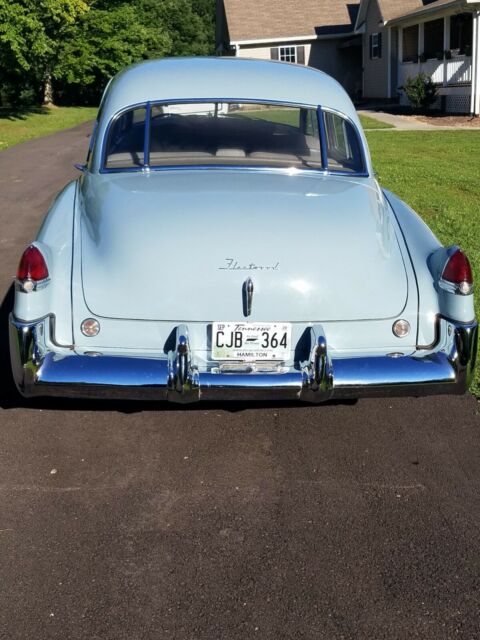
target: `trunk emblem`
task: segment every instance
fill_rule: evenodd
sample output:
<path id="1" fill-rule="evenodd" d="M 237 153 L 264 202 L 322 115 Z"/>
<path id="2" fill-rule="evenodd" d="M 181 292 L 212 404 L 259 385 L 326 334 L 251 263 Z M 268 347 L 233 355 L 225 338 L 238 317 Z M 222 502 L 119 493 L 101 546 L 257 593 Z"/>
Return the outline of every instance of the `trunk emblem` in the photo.
<path id="1" fill-rule="evenodd" d="M 248 278 L 244 283 L 242 288 L 243 308 L 243 312 L 245 317 L 251 315 L 253 299 L 254 288 L 254 284 L 251 278 Z"/>

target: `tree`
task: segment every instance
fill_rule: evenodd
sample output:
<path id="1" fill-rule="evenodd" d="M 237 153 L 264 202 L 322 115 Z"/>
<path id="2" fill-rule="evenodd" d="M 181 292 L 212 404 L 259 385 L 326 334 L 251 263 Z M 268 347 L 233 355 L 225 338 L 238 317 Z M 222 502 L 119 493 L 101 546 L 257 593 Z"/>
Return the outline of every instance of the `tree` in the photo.
<path id="1" fill-rule="evenodd" d="M 170 39 L 170 46 L 164 54 L 169 56 L 210 55 L 214 53 L 215 39 L 215 0 L 136 0 L 135 4 L 143 24 L 150 25 L 153 44 L 157 41 L 160 34 L 166 32 Z M 149 49 L 149 57 L 159 57 L 159 51 L 155 45 Z"/>
<path id="2" fill-rule="evenodd" d="M 0 0 L 0 82 L 7 94 L 14 100 L 19 98 L 22 90 L 42 91 L 47 99 L 51 92 L 51 76 L 64 35 L 80 16 L 88 11 L 89 6 L 86 0 Z"/>
<path id="3" fill-rule="evenodd" d="M 96 103 L 110 77 L 129 64 L 147 58 L 184 55 L 208 55 L 214 52 L 215 0 L 0 0 L 0 87 L 2 96 L 11 104 L 39 102 L 50 103 L 54 95 L 60 102 Z"/>
<path id="4" fill-rule="evenodd" d="M 54 75 L 58 92 L 62 100 L 74 98 L 76 102 L 98 102 L 100 96 L 109 79 L 124 67 L 148 57 L 148 52 L 153 43 L 151 29 L 142 23 L 134 6 L 126 2 L 110 3 L 108 9 L 105 3 L 99 3 L 79 19 L 60 46 L 58 59 L 54 68 Z M 155 43 L 158 55 L 162 55 L 170 48 L 171 42 L 167 33 L 159 31 Z"/>

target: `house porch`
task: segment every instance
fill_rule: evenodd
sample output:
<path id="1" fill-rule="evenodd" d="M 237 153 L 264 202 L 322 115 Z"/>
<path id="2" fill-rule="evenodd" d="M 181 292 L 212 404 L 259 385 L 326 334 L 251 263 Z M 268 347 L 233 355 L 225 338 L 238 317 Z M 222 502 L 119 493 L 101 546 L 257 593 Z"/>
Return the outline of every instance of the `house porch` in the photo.
<path id="1" fill-rule="evenodd" d="M 463 12 L 399 26 L 398 34 L 397 76 L 396 80 L 401 104 L 409 104 L 405 94 L 402 89 L 408 77 L 413 77 L 423 72 L 432 78 L 438 89 L 439 100 L 436 106 L 453 113 L 480 113 L 479 95 L 480 81 L 478 64 L 479 52 L 480 23 L 478 12 Z"/>

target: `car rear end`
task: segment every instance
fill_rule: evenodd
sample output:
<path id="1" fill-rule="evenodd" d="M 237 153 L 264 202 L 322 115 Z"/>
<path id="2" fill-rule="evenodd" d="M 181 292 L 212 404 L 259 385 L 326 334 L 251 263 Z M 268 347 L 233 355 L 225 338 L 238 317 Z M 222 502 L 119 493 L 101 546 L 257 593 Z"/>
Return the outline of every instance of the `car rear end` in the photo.
<path id="1" fill-rule="evenodd" d="M 370 395 L 421 395 L 429 393 L 464 393 L 475 365 L 477 329 L 473 311 L 473 284 L 466 259 L 454 248 L 444 248 L 406 205 L 380 189 L 372 174 L 368 150 L 351 102 L 334 81 L 312 70 L 248 61 L 231 64 L 221 61 L 169 61 L 146 65 L 144 77 L 136 67 L 112 83 L 104 100 L 87 172 L 56 201 L 34 244 L 23 257 L 17 279 L 15 308 L 11 323 L 12 362 L 17 385 L 23 394 L 170 400 L 184 403 L 204 399 L 298 399 L 313 402 Z M 148 81 L 156 68 L 177 81 L 176 100 L 151 99 Z M 196 98 L 186 98 L 196 77 L 192 67 L 210 68 Z M 135 84 L 138 98 L 130 104 L 125 97 Z M 225 87 L 240 99 L 214 93 Z M 255 89 L 263 98 L 245 100 Z M 241 71 L 232 80 L 226 69 Z M 294 81 L 290 91 L 284 89 L 286 79 Z"/>

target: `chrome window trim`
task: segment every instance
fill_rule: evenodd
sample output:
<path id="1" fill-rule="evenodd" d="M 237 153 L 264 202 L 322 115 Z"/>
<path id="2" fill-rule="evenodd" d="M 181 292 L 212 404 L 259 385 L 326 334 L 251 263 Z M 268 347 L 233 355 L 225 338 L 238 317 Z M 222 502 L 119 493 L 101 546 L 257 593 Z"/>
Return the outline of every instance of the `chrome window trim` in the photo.
<path id="1" fill-rule="evenodd" d="M 358 141 L 360 150 L 363 169 L 361 172 L 342 172 L 334 170 L 329 170 L 327 165 L 327 169 L 329 173 L 347 175 L 368 177 L 369 175 L 367 168 L 367 161 L 365 151 L 365 146 L 359 130 L 355 122 L 345 114 L 333 108 L 327 107 L 319 107 L 322 113 L 326 112 L 334 114 L 342 118 L 352 126 Z M 323 122 L 323 134 L 325 137 L 325 146 L 328 152 L 328 146 L 326 140 L 326 136 Z"/>
<path id="2" fill-rule="evenodd" d="M 323 115 L 324 111 L 321 106 L 318 106 L 317 111 L 318 124 L 321 149 L 322 167 L 323 171 L 328 171 L 328 151 L 326 134 L 325 127 L 325 123 Z"/>
<path id="3" fill-rule="evenodd" d="M 151 120 L 151 115 L 152 107 L 151 102 L 147 102 L 146 105 L 145 119 L 144 142 L 144 167 L 150 167 L 150 142 Z"/>
<path id="4" fill-rule="evenodd" d="M 249 169 L 255 171 L 261 169 L 278 170 L 288 172 L 293 170 L 317 174 L 356 177 L 371 177 L 367 167 L 364 142 L 357 126 L 353 120 L 344 113 L 332 108 L 309 104 L 274 100 L 235 98 L 207 98 L 179 99 L 171 98 L 167 100 L 159 100 L 135 103 L 121 109 L 112 116 L 106 127 L 101 144 L 99 174 L 118 173 L 147 173 L 151 171 L 193 169 L 219 169 L 236 170 L 240 168 Z M 300 169 L 293 167 L 284 168 L 265 166 L 212 164 L 208 165 L 199 164 L 152 166 L 145 161 L 149 159 L 150 143 L 149 139 L 150 129 L 150 119 L 152 107 L 157 105 L 178 104 L 202 104 L 207 103 L 220 104 L 225 102 L 251 104 L 262 104 L 282 107 L 303 108 L 317 111 L 322 160 L 322 169 Z M 111 168 L 106 168 L 107 154 L 107 145 L 111 129 L 122 115 L 132 110 L 144 108 L 146 112 L 144 139 L 144 165 L 139 167 Z M 327 147 L 325 129 L 323 119 L 323 112 L 329 112 L 337 115 L 350 123 L 357 137 L 360 149 L 363 170 L 358 172 L 343 171 L 328 169 Z"/>

